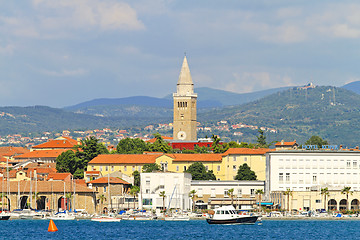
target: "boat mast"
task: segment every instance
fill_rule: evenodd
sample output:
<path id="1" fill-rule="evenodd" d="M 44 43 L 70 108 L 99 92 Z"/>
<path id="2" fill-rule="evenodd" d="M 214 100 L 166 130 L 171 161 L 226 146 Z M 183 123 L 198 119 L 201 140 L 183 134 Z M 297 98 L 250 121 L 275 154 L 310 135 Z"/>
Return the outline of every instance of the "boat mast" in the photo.
<path id="1" fill-rule="evenodd" d="M 63 203 L 64 201 L 64 206 L 66 209 L 64 210 L 67 210 L 66 203 L 66 198 L 65 194 L 66 196 L 65 191 L 65 179 L 64 181 L 64 197 L 63 195 L 64 200 Z"/>
<path id="2" fill-rule="evenodd" d="M 32 193 L 32 173 L 30 170 L 30 189 L 29 193 L 30 203 L 30 210 L 32 207 L 32 195 L 31 197 Z"/>
<path id="3" fill-rule="evenodd" d="M 109 204 L 111 200 L 110 189 L 110 172 L 108 172 L 108 200 L 109 198 L 108 207 L 108 214 L 110 214 L 110 209 L 112 208 L 109 208 L 109 205 L 111 204 Z M 110 170 L 110 165 L 109 168 Z"/>

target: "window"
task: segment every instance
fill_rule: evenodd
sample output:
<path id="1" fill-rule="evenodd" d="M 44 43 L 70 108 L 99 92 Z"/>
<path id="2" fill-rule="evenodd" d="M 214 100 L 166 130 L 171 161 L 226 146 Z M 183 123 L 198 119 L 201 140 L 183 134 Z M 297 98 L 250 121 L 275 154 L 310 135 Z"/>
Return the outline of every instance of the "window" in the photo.
<path id="1" fill-rule="evenodd" d="M 236 156 L 233 156 L 233 161 L 236 161 Z"/>
<path id="2" fill-rule="evenodd" d="M 251 196 L 255 195 L 255 189 L 250 189 L 250 192 Z"/>
<path id="3" fill-rule="evenodd" d="M 176 171 L 179 171 L 179 166 L 176 166 Z"/>
<path id="4" fill-rule="evenodd" d="M 347 161 L 347 166 L 348 168 L 351 167 L 351 162 L 349 161 Z"/>
<path id="5" fill-rule="evenodd" d="M 146 184 L 149 185 L 150 185 L 150 177 L 146 177 Z"/>
<path id="6" fill-rule="evenodd" d="M 102 192 L 106 193 L 106 187 L 104 187 L 104 191 Z"/>
<path id="7" fill-rule="evenodd" d="M 100 167 L 100 171 L 104 170 L 103 169 L 101 165 Z"/>
<path id="8" fill-rule="evenodd" d="M 242 189 L 238 189 L 237 191 L 237 195 L 240 197 L 242 194 Z"/>
<path id="9" fill-rule="evenodd" d="M 224 197 L 229 197 L 228 194 L 228 189 L 224 189 Z"/>
<path id="10" fill-rule="evenodd" d="M 185 167 L 187 166 L 184 166 L 184 170 L 185 172 L 187 168 Z"/>
<path id="11" fill-rule="evenodd" d="M 145 192 L 146 194 L 150 194 L 150 189 L 146 189 Z"/>
<path id="12" fill-rule="evenodd" d="M 236 171 L 237 170 L 237 166 L 235 165 L 233 165 L 233 171 Z"/>
<path id="13" fill-rule="evenodd" d="M 244 161 L 247 161 L 247 157 L 244 157 Z"/>
<path id="14" fill-rule="evenodd" d="M 205 166 L 207 172 L 209 169 L 209 167 L 207 166 Z"/>
<path id="15" fill-rule="evenodd" d="M 321 200 L 320 199 L 316 199 L 316 203 L 321 203 Z"/>
<path id="16" fill-rule="evenodd" d="M 316 182 L 317 180 L 317 176 L 315 175 L 313 175 L 313 182 Z"/>
<path id="17" fill-rule="evenodd" d="M 138 171 L 141 172 L 141 166 L 138 166 Z"/>
<path id="18" fill-rule="evenodd" d="M 217 166 L 217 171 L 220 171 L 220 166 Z"/>
<path id="19" fill-rule="evenodd" d="M 113 173 L 114 170 L 114 166 L 111 166 L 111 170 Z"/>
<path id="20" fill-rule="evenodd" d="M 95 167 L 93 165 L 92 167 L 92 171 L 95 171 Z"/>
<path id="21" fill-rule="evenodd" d="M 106 166 L 105 169 L 105 171 L 108 171 L 108 166 Z"/>
<path id="22" fill-rule="evenodd" d="M 135 166 L 133 166 L 132 169 L 132 171 L 135 171 Z"/>
<path id="23" fill-rule="evenodd" d="M 143 201 L 143 205 L 152 205 L 152 199 L 151 198 L 147 199 L 149 198 L 144 198 Z"/>
<path id="24" fill-rule="evenodd" d="M 215 188 L 211 188 L 211 197 L 216 197 L 216 192 Z"/>
<path id="25" fill-rule="evenodd" d="M 357 168 L 357 161 L 353 161 L 353 168 Z"/>
<path id="26" fill-rule="evenodd" d="M 290 173 L 286 173 L 286 180 L 287 182 L 290 181 Z"/>
<path id="27" fill-rule="evenodd" d="M 124 171 L 127 171 L 127 166 L 124 166 Z"/>
<path id="28" fill-rule="evenodd" d="M 283 173 L 279 173 L 279 181 L 283 181 Z"/>

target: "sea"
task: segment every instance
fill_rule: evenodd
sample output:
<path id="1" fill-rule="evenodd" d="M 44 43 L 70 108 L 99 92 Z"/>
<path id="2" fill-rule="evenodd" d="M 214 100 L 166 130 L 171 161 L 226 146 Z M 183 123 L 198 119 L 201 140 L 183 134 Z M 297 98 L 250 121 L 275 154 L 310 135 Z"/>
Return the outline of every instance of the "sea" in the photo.
<path id="1" fill-rule="evenodd" d="M 360 220 L 263 220 L 261 225 L 257 224 L 253 225 L 208 225 L 205 220 L 192 220 L 185 222 L 172 222 L 159 220 L 147 221 L 123 221 L 115 223 L 93 222 L 89 220 L 67 221 L 54 221 L 58 229 L 58 232 L 48 232 L 49 220 L 10 220 L 6 221 L 0 221 L 0 239 L 98 239 L 162 239 L 160 240 L 170 239 L 260 239 L 360 239 Z"/>

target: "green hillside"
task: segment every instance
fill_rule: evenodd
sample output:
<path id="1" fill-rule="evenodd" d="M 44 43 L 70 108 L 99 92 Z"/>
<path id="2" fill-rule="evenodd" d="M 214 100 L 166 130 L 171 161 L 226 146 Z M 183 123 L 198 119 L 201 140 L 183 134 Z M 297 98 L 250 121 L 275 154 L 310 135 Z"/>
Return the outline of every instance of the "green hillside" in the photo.
<path id="1" fill-rule="evenodd" d="M 278 130 L 278 134 L 268 134 L 269 140 L 293 140 L 295 139 L 302 143 L 312 135 L 318 135 L 334 144 L 342 144 L 350 146 L 359 145 L 357 136 L 360 131 L 360 96 L 350 91 L 344 89 L 327 86 L 323 86 L 310 89 L 294 88 L 274 94 L 244 105 L 225 108 L 214 111 L 210 114 L 204 114 L 200 116 L 200 120 L 211 119 L 214 121 L 221 120 L 229 120 L 230 123 L 236 123 L 243 122 L 253 125 L 271 127 Z"/>

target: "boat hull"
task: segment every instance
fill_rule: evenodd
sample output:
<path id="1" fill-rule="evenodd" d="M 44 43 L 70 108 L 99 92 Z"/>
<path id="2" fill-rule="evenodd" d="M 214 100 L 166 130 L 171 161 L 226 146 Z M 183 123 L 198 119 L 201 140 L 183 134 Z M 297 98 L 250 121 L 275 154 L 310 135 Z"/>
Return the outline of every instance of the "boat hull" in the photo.
<path id="1" fill-rule="evenodd" d="M 98 222 L 119 222 L 122 220 L 118 218 L 113 218 L 109 217 L 111 218 L 92 218 L 91 221 Z"/>
<path id="2" fill-rule="evenodd" d="M 250 216 L 248 217 L 243 217 L 228 219 L 215 219 L 209 218 L 205 220 L 210 224 L 255 224 L 258 218 L 258 216 Z"/>
<path id="3" fill-rule="evenodd" d="M 9 220 L 10 216 L 11 215 L 3 215 L 1 216 L 0 214 L 0 220 Z"/>

